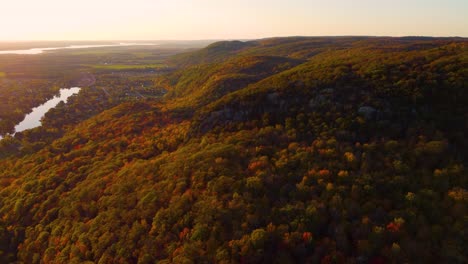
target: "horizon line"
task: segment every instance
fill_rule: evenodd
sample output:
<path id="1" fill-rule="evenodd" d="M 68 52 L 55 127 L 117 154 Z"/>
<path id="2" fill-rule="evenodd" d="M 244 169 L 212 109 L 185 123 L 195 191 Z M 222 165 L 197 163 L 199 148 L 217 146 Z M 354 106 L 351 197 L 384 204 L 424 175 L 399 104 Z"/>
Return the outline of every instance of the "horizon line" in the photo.
<path id="1" fill-rule="evenodd" d="M 276 36 L 253 38 L 217 38 L 195 39 L 26 39 L 6 40 L 0 39 L 0 43 L 3 42 L 43 42 L 47 41 L 51 42 L 55 41 L 59 42 L 72 41 L 94 41 L 98 42 L 113 41 L 224 41 L 241 40 L 245 41 L 278 38 L 286 38 L 301 37 L 310 38 L 327 37 L 331 38 L 344 37 L 356 37 L 379 38 L 409 38 L 413 37 L 418 38 L 461 38 L 463 39 L 468 38 L 468 36 L 440 36 L 418 35 L 403 35 L 399 36 L 383 35 L 288 35 L 286 36 Z"/>

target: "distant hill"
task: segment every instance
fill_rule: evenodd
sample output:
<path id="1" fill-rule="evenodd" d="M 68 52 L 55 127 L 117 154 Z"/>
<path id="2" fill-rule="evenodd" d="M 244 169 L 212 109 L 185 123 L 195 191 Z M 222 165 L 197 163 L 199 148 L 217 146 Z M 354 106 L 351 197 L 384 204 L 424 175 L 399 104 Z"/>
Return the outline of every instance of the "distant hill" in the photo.
<path id="1" fill-rule="evenodd" d="M 292 37 L 246 41 L 225 41 L 212 44 L 202 49 L 174 56 L 168 60 L 176 70 L 154 78 L 153 88 L 168 90 L 162 100 L 148 99 L 120 104 L 76 125 L 51 143 L 44 142 L 38 151 L 14 152 L 15 139 L 3 140 L 0 148 L 11 150 L 13 154 L 0 159 L 0 258 L 3 262 L 40 263 L 116 263 L 383 263 L 466 263 L 466 218 L 468 214 L 468 103 L 468 40 L 462 38 L 316 37 Z"/>

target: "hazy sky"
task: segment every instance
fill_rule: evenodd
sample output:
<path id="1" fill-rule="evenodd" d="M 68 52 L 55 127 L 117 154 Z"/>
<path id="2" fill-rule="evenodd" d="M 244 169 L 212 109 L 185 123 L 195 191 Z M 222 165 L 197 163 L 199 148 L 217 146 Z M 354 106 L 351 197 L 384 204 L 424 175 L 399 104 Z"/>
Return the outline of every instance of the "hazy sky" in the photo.
<path id="1" fill-rule="evenodd" d="M 384 35 L 391 36 L 414 35 L 439 36 L 468 36 L 468 0 L 241 0 L 0 0 L 0 40 L 115 40 L 138 39 L 142 40 L 161 39 L 240 39 L 295 35 Z"/>

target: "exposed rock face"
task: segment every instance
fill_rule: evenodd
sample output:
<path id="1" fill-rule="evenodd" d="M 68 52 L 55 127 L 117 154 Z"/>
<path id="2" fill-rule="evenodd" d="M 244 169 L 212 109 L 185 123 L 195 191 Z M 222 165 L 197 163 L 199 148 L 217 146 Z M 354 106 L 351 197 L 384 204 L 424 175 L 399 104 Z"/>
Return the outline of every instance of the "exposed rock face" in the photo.
<path id="1" fill-rule="evenodd" d="M 374 108 L 369 106 L 363 106 L 358 109 L 358 114 L 362 116 L 368 120 L 376 118 L 377 112 L 378 111 Z"/>
<path id="2" fill-rule="evenodd" d="M 310 100 L 308 104 L 310 108 L 320 107 L 321 106 L 326 103 L 327 99 L 324 95 L 319 95 L 311 99 Z"/>
<path id="3" fill-rule="evenodd" d="M 332 88 L 328 88 L 324 89 L 319 93 L 324 94 L 332 94 L 334 93 L 334 89 Z"/>
<path id="4" fill-rule="evenodd" d="M 274 104 L 278 104 L 279 94 L 276 92 L 272 93 L 271 93 L 267 95 L 267 100 L 270 102 L 268 103 Z"/>

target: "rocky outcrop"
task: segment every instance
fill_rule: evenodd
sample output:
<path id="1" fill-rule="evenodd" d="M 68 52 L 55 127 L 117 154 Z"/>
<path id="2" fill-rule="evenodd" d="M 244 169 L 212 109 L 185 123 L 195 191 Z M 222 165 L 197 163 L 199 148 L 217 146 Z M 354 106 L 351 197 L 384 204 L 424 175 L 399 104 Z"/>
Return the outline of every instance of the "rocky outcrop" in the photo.
<path id="1" fill-rule="evenodd" d="M 377 116 L 378 111 L 374 108 L 370 106 L 361 106 L 358 110 L 358 114 L 364 117 L 365 119 L 370 120 L 375 119 Z"/>

